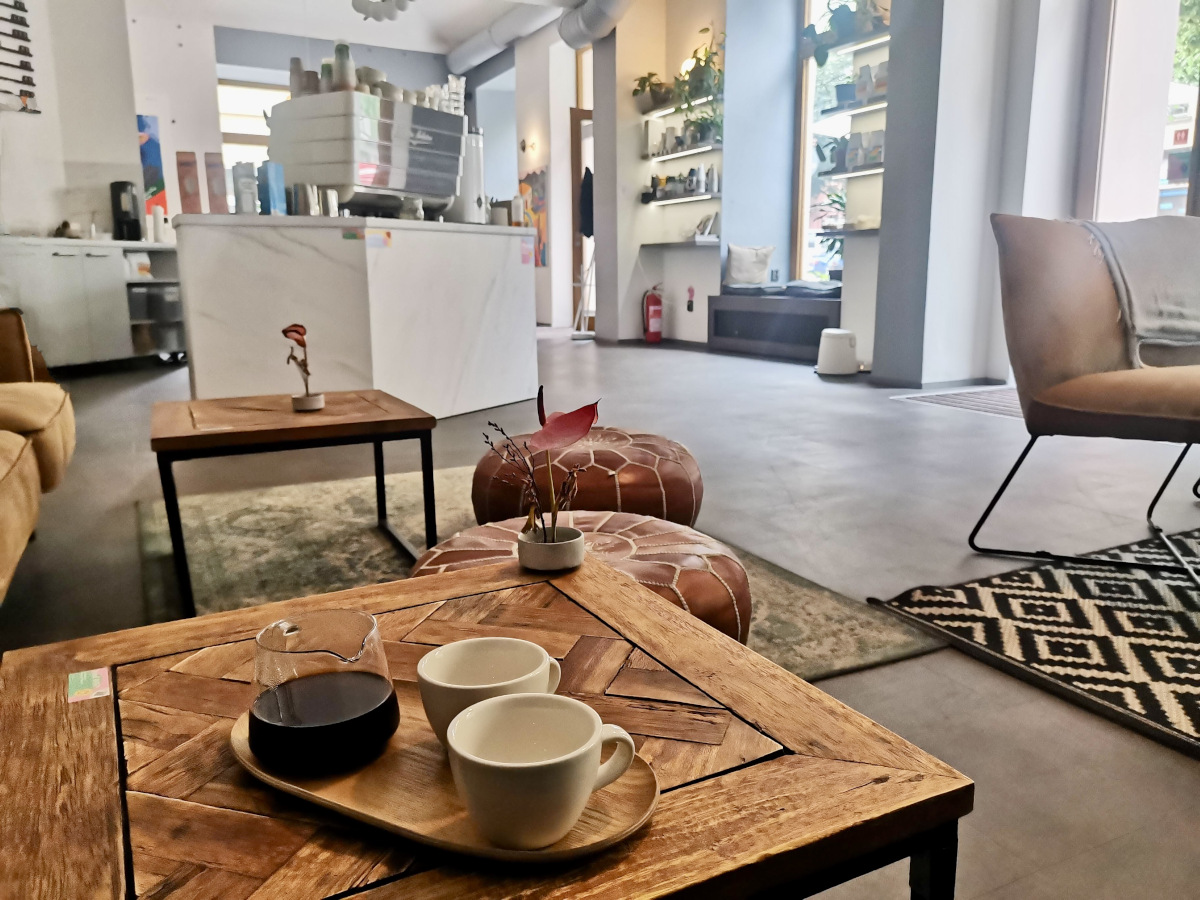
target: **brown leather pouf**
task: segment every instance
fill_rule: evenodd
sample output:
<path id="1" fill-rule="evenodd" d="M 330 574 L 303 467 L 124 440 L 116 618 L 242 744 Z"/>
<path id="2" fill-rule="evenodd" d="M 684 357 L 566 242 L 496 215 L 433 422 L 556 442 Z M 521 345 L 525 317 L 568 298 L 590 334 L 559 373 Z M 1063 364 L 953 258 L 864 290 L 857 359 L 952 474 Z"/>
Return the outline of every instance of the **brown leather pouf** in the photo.
<path id="1" fill-rule="evenodd" d="M 684 446 L 659 435 L 628 432 L 619 428 L 594 427 L 585 438 L 565 450 L 551 452 L 556 490 L 571 467 L 584 467 L 577 477 L 578 493 L 572 506 L 580 510 L 607 510 L 645 515 L 692 526 L 699 514 L 704 487 L 697 462 Z M 481 524 L 526 514 L 515 471 L 489 450 L 479 462 L 474 473 L 472 499 L 477 522 Z M 537 459 L 539 491 L 546 509 L 549 505 L 545 485 L 545 454 Z M 520 447 L 531 435 L 516 435 L 514 439 Z"/>
<path id="2" fill-rule="evenodd" d="M 746 572 L 737 557 L 723 544 L 686 526 L 646 516 L 623 513 L 579 511 L 561 514 L 559 524 L 581 529 L 589 552 L 712 626 L 744 643 L 747 639 L 752 607 Z M 502 562 L 516 557 L 517 537 L 526 521 L 520 517 L 465 530 L 425 552 L 414 564 L 411 575 L 416 577 Z"/>

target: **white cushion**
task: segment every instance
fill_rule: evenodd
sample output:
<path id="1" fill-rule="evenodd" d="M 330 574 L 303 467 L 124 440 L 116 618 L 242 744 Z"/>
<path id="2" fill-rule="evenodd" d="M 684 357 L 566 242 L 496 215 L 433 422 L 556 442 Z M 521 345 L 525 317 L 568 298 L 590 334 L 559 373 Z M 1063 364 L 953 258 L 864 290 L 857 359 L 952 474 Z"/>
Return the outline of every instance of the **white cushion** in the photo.
<path id="1" fill-rule="evenodd" d="M 775 246 L 753 247 L 746 247 L 730 244 L 728 248 L 726 283 L 755 284 L 763 284 L 768 282 L 770 261 L 775 249 Z"/>

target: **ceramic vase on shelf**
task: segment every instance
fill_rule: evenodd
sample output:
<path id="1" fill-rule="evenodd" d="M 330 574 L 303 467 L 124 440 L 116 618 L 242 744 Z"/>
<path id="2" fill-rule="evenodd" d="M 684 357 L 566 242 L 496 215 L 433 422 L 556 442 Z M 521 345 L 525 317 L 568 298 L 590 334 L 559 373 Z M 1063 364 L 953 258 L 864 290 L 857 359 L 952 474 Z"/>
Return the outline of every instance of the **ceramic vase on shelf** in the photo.
<path id="1" fill-rule="evenodd" d="M 551 531 L 558 540 L 547 542 L 542 541 L 540 529 L 519 534 L 517 548 L 519 561 L 524 568 L 536 571 L 557 571 L 576 568 L 582 564 L 585 553 L 583 533 L 577 529 L 565 526 L 559 526 Z"/>

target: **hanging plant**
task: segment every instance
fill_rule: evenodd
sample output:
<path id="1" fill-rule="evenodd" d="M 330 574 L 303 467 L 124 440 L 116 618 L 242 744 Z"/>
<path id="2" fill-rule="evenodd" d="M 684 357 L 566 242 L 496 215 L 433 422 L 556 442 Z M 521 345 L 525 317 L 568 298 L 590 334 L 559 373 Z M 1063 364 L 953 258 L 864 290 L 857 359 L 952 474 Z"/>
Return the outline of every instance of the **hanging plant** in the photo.
<path id="1" fill-rule="evenodd" d="M 717 35 L 710 26 L 700 29 L 700 35 L 709 35 L 708 42 L 697 47 L 681 68 L 681 74 L 675 78 L 675 98 L 682 108 L 703 100 L 722 97 L 724 85 L 723 58 L 725 37 L 724 33 Z"/>

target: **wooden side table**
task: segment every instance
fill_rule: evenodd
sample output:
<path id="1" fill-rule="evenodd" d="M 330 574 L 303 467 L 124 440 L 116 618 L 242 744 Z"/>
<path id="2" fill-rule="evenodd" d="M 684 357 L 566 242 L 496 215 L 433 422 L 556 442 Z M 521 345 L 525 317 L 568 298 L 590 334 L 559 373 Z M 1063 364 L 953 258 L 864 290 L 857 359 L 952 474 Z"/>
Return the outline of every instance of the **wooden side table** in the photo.
<path id="1" fill-rule="evenodd" d="M 292 410 L 290 396 L 282 395 L 156 403 L 152 412 L 151 449 L 156 453 L 171 539 L 175 569 L 185 617 L 196 613 L 172 466 L 177 461 L 367 443 L 373 444 L 378 528 L 400 550 L 415 561 L 418 551 L 393 530 L 388 520 L 384 474 L 383 442 L 418 439 L 421 447 L 426 544 L 432 548 L 437 542 L 431 433 L 437 422 L 434 416 L 380 390 L 327 392 L 325 410 L 299 414 Z"/>
<path id="2" fill-rule="evenodd" d="M 580 569 L 551 579 L 509 563 L 298 599 L 6 653 L 0 666 L 0 731 L 6 742 L 0 774 L 0 844 L 13 864 L 0 863 L 0 897 L 170 900 L 203 897 L 303 900 L 353 897 L 365 900 L 558 900 L 684 897 L 723 899 L 805 897 L 898 859 L 909 858 L 913 900 L 953 900 L 959 819 L 973 808 L 973 782 L 949 766 L 591 557 Z M 307 611 L 351 607 L 375 614 L 404 718 L 424 718 L 415 676 L 418 661 L 435 646 L 480 635 L 514 636 L 534 641 L 562 662 L 560 693 L 577 697 L 630 734 L 659 779 L 662 795 L 650 824 L 626 841 L 591 858 L 545 867 L 507 866 L 438 851 L 374 830 L 267 788 L 240 769 L 228 744 L 233 723 L 253 702 L 253 636 L 266 624 Z M 69 674 L 92 685 L 110 680 L 112 692 L 69 702 Z"/>

